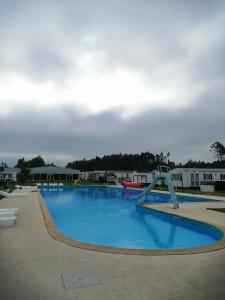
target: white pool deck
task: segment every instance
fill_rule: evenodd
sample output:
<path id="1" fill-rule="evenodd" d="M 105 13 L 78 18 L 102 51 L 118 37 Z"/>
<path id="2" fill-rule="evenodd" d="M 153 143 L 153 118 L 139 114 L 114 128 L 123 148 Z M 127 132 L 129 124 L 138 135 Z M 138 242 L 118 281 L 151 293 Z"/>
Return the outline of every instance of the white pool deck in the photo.
<path id="1" fill-rule="evenodd" d="M 135 300 L 199 299 L 206 300 L 210 299 L 225 300 L 225 249 L 205 253 L 185 255 L 148 256 L 113 254 L 86 250 L 75 248 L 55 240 L 50 237 L 46 229 L 36 192 L 30 192 L 33 187 L 27 187 L 15 192 L 29 192 L 28 198 L 3 198 L 0 202 L 0 208 L 19 207 L 16 227 L 0 228 L 0 300 L 29 300 L 44 299 L 65 300 L 69 299 L 90 300 L 124 299 Z M 194 218 L 225 227 L 225 214 L 218 212 L 207 210 L 206 207 L 218 207 L 225 208 L 225 198 L 224 201 L 212 203 L 186 203 L 180 204 L 180 208 L 176 210 L 176 214 Z M 101 284 L 94 286 L 64 290 L 61 274 L 66 272 L 88 272 L 95 273 Z M 169 212 L 174 212 L 170 204 L 157 205 L 158 209 Z"/>

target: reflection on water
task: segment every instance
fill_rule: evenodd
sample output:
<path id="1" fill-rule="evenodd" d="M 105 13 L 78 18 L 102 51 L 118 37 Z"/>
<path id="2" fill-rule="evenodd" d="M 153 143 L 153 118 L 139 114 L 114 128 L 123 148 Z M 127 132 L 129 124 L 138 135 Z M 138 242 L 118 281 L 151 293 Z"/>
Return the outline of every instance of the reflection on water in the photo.
<path id="1" fill-rule="evenodd" d="M 167 234 L 160 234 L 159 236 L 158 224 L 155 219 L 156 218 L 148 213 L 145 209 L 139 208 L 137 206 L 136 211 L 135 211 L 131 213 L 131 217 L 136 219 L 138 223 L 142 225 L 149 233 L 150 237 L 151 236 L 158 248 L 167 249 L 169 249 L 173 247 L 176 233 L 177 226 L 178 225 L 173 222 L 172 223 L 167 221 L 167 226 L 168 224 L 167 230 Z"/>

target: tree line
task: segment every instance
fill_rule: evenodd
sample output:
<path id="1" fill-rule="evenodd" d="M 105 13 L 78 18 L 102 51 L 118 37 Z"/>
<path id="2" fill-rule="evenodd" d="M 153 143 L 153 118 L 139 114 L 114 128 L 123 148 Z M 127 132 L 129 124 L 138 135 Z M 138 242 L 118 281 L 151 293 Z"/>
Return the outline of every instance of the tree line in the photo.
<path id="1" fill-rule="evenodd" d="M 95 158 L 87 160 L 86 159 L 73 161 L 68 163 L 66 167 L 80 170 L 81 171 L 106 170 L 122 170 L 151 171 L 156 169 L 158 165 L 166 164 L 172 169 L 176 167 L 185 168 L 225 168 L 225 146 L 220 142 L 216 142 L 211 145 L 209 150 L 214 154 L 217 159 L 216 161 L 212 162 L 197 161 L 189 160 L 184 164 L 180 163 L 177 165 L 173 162 L 169 160 L 170 155 L 169 151 L 165 156 L 162 151 L 160 154 L 155 154 L 148 152 L 144 152 L 140 154 L 116 154 L 106 155 L 102 157 L 95 156 Z"/>
<path id="2" fill-rule="evenodd" d="M 95 158 L 88 160 L 85 159 L 81 160 L 77 160 L 73 162 L 69 162 L 66 167 L 80 170 L 81 171 L 105 170 L 125 170 L 148 171 L 156 169 L 157 166 L 163 164 L 168 164 L 171 168 L 175 168 L 175 164 L 169 160 L 170 153 L 165 154 L 161 152 L 160 154 L 154 154 L 147 151 L 140 154 L 117 154 L 105 155 L 101 157 L 96 156 Z"/>
<path id="3" fill-rule="evenodd" d="M 170 153 L 165 154 L 162 152 L 158 154 L 154 154 L 148 151 L 137 154 L 117 154 L 105 155 L 102 157 L 96 156 L 95 158 L 87 160 L 88 159 L 78 160 L 67 163 L 66 167 L 69 168 L 77 169 L 81 171 L 106 170 L 122 170 L 151 171 L 156 169 L 158 165 L 166 164 L 172 169 L 176 167 L 195 168 L 225 168 L 225 146 L 220 142 L 216 142 L 211 145 L 209 150 L 215 155 L 216 159 L 214 162 L 194 161 L 190 160 L 183 164 L 181 162 L 177 165 L 173 162 L 169 160 Z M 42 157 L 39 155 L 30 160 L 26 160 L 23 158 L 18 159 L 17 163 L 15 167 L 22 169 L 24 174 L 28 172 L 26 170 L 37 167 L 51 166 L 55 166 L 54 163 L 46 163 Z M 0 165 L 0 171 L 5 169 L 3 168 L 8 167 L 3 161 Z"/>

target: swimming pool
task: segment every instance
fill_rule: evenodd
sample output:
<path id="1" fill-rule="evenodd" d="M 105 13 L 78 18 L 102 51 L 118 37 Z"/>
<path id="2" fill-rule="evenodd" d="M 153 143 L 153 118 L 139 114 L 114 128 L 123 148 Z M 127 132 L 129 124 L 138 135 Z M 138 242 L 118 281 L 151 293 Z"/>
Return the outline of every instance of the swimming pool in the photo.
<path id="1" fill-rule="evenodd" d="M 84 243 L 106 247 L 133 249 L 145 249 L 160 250 L 164 249 L 168 250 L 201 247 L 211 245 L 223 238 L 223 233 L 218 229 L 212 226 L 199 222 L 144 208 L 137 207 L 131 197 L 135 195 L 138 191 L 120 189 L 107 187 L 64 187 L 66 188 L 56 189 L 50 188 L 40 189 L 41 194 L 58 231 L 60 234 L 69 239 Z M 169 195 L 151 193 L 148 197 L 149 201 L 159 203 L 161 198 L 161 202 L 169 202 Z M 194 201 L 193 198 L 184 200 Z M 181 201 L 179 196 L 178 201 Z"/>

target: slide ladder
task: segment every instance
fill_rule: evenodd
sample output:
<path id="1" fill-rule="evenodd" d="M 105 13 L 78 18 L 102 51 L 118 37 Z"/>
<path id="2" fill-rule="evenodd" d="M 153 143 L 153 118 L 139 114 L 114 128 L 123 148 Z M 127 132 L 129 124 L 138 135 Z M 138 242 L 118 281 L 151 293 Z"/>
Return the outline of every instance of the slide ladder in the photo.
<path id="1" fill-rule="evenodd" d="M 170 192 L 171 200 L 173 204 L 173 208 L 176 209 L 179 207 L 176 196 L 173 183 L 171 177 L 171 176 L 168 172 L 168 167 L 163 166 L 159 166 L 159 170 L 155 172 L 155 175 L 152 181 L 146 189 L 140 194 L 132 198 L 133 199 L 137 200 L 136 205 L 138 206 L 142 205 L 145 201 L 147 197 L 147 194 L 152 190 L 159 180 L 164 180 L 166 183 L 168 187 L 168 191 Z"/>
<path id="2" fill-rule="evenodd" d="M 116 185 L 116 187 L 120 188 L 124 187 L 122 185 L 117 178 L 116 176 L 114 180 L 114 181 Z"/>

